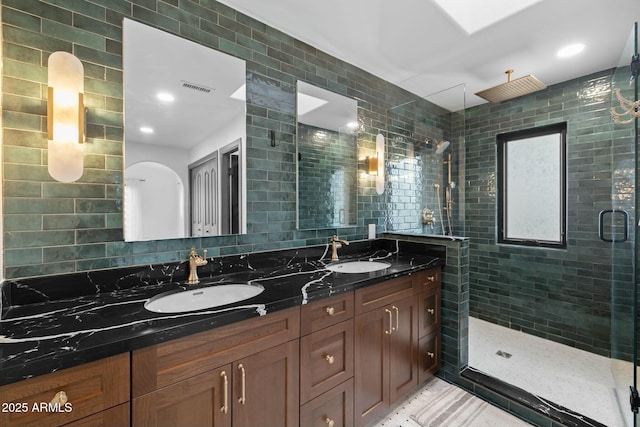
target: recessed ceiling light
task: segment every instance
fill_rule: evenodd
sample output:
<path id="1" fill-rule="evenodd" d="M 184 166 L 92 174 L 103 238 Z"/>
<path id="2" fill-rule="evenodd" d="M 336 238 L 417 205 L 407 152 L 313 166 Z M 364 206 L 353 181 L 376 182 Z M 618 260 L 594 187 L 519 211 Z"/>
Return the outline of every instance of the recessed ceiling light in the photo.
<path id="1" fill-rule="evenodd" d="M 165 92 L 161 92 L 156 95 L 158 99 L 164 102 L 173 102 L 175 99 L 175 97 L 169 93 Z"/>
<path id="2" fill-rule="evenodd" d="M 152 127 L 143 126 L 139 128 L 142 133 L 150 134 L 154 132 Z"/>
<path id="3" fill-rule="evenodd" d="M 568 45 L 564 47 L 557 51 L 557 57 L 561 58 L 565 58 L 573 56 L 578 54 L 584 50 L 585 46 L 584 44 L 580 43 L 576 43 L 574 44 Z"/>

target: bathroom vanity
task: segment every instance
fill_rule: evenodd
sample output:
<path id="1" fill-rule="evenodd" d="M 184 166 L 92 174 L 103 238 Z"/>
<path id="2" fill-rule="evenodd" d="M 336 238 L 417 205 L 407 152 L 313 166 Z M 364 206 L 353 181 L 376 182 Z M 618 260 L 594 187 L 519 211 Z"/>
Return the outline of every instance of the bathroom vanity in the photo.
<path id="1" fill-rule="evenodd" d="M 2 335 L 3 350 L 0 423 L 4 426 L 88 425 L 181 426 L 207 425 L 240 426 L 364 426 L 375 421 L 438 369 L 440 340 L 440 284 L 444 250 L 435 246 L 381 239 L 375 241 L 353 242 L 337 262 L 384 260 L 390 267 L 370 273 L 338 273 L 327 269 L 326 246 L 286 251 L 209 259 L 208 267 L 199 273 L 204 286 L 243 281 L 265 287 L 261 294 L 238 303 L 187 313 L 152 313 L 144 309 L 144 301 L 181 283 L 168 277 L 185 279 L 184 266 L 166 267 L 164 278 L 151 285 L 150 275 L 136 274 L 147 285 L 8 308 L 4 313 Z M 11 290 L 20 296 L 19 286 L 32 287 L 33 295 L 44 284 L 36 282 L 12 285 Z"/>

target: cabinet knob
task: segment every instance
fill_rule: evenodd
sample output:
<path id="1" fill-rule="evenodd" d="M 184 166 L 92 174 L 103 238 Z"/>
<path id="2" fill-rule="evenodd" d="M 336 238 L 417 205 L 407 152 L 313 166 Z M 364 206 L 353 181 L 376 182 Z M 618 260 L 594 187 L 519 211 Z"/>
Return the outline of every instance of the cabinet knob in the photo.
<path id="1" fill-rule="evenodd" d="M 435 313 L 435 309 L 431 308 L 427 309 L 427 312 L 432 315 L 436 314 Z"/>
<path id="2" fill-rule="evenodd" d="M 334 425 L 334 420 L 330 419 L 330 418 L 325 416 L 324 418 L 324 422 L 326 423 L 328 427 L 333 427 Z"/>
<path id="3" fill-rule="evenodd" d="M 54 405 L 57 404 L 61 405 L 61 406 L 67 403 L 68 399 L 67 394 L 63 391 L 58 391 L 54 396 L 50 403 Z"/>
<path id="4" fill-rule="evenodd" d="M 324 356 L 324 358 L 328 363 L 329 365 L 334 364 L 335 358 L 334 360 L 334 356 L 328 355 L 328 354 Z"/>
<path id="5" fill-rule="evenodd" d="M 427 282 L 434 283 L 436 280 L 436 276 L 429 276 L 426 278 Z"/>
<path id="6" fill-rule="evenodd" d="M 432 352 L 428 352 L 426 353 L 432 360 L 435 356 L 436 355 Z"/>
<path id="7" fill-rule="evenodd" d="M 325 312 L 330 316 L 333 316 L 335 314 L 335 310 L 334 307 L 330 307 L 330 306 L 325 308 Z"/>

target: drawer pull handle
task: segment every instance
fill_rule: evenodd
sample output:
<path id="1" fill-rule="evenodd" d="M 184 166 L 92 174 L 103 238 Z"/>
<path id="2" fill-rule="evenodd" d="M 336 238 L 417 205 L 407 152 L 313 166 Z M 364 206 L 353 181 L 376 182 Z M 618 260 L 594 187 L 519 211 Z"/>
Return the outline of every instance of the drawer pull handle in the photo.
<path id="1" fill-rule="evenodd" d="M 245 405 L 246 403 L 246 397 L 245 393 L 246 391 L 246 387 L 245 376 L 246 378 L 245 372 L 246 374 L 243 364 L 238 364 L 238 368 L 241 372 L 241 396 L 238 400 L 239 404 Z"/>
<path id="2" fill-rule="evenodd" d="M 221 412 L 225 414 L 229 413 L 228 412 L 228 377 L 225 371 L 222 371 L 220 375 L 223 379 L 223 398 L 224 400 L 223 405 L 221 408 Z"/>
<path id="3" fill-rule="evenodd" d="M 392 308 L 395 312 L 396 318 L 396 324 L 394 328 L 391 329 L 396 331 L 399 330 L 399 311 L 398 307 L 394 306 L 392 306 Z"/>
<path id="4" fill-rule="evenodd" d="M 327 307 L 326 306 L 325 311 L 329 316 L 333 316 L 335 314 L 335 310 L 334 307 Z"/>
<path id="5" fill-rule="evenodd" d="M 436 355 L 432 352 L 428 352 L 426 353 L 432 360 L 435 356 Z"/>
<path id="6" fill-rule="evenodd" d="M 50 403 L 53 405 L 59 404 L 61 406 L 67 403 L 68 399 L 67 394 L 63 391 L 58 391 L 54 396 Z"/>
<path id="7" fill-rule="evenodd" d="M 427 309 L 427 312 L 432 315 L 436 314 L 435 313 L 435 309 L 431 308 Z"/>
<path id="8" fill-rule="evenodd" d="M 392 322 L 393 324 L 392 317 L 392 313 L 389 309 L 385 308 L 385 312 L 388 314 L 389 324 L 389 330 L 385 330 L 385 334 L 391 334 L 393 330 Z"/>
<path id="9" fill-rule="evenodd" d="M 330 419 L 330 418 L 325 416 L 324 418 L 324 422 L 326 423 L 328 427 L 333 427 L 334 425 L 334 420 Z"/>
<path id="10" fill-rule="evenodd" d="M 328 354 L 324 356 L 324 358 L 330 365 L 334 364 L 335 361 L 334 356 L 328 355 Z"/>

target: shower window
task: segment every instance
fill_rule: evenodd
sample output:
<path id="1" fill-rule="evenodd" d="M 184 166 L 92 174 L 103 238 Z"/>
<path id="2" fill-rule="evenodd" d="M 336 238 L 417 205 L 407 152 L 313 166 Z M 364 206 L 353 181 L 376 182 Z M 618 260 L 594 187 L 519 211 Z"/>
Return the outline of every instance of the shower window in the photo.
<path id="1" fill-rule="evenodd" d="M 566 247 L 566 123 L 558 124 L 497 135 L 498 167 L 498 243 L 561 248 Z"/>

